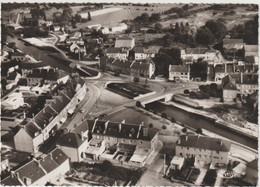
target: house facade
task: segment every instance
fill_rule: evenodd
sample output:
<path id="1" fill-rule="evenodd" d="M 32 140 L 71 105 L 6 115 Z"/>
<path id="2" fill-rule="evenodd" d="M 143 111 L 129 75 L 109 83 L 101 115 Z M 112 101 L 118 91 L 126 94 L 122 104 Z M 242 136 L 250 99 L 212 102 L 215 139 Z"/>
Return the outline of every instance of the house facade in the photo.
<path id="1" fill-rule="evenodd" d="M 132 49 L 135 45 L 135 39 L 131 37 L 127 36 L 123 36 L 123 37 L 116 38 L 115 47 L 116 48 L 121 48 Z"/>
<path id="2" fill-rule="evenodd" d="M 185 158 L 190 158 L 194 157 L 195 158 L 195 162 L 199 163 L 202 162 L 208 164 L 212 164 L 214 165 L 218 163 L 219 164 L 228 164 L 228 155 L 230 150 L 231 144 L 230 142 L 222 139 L 203 136 L 189 135 L 184 135 L 186 136 L 181 136 L 177 143 L 176 148 L 176 156 L 182 157 Z"/>
<path id="3" fill-rule="evenodd" d="M 86 94 L 86 86 L 83 79 L 79 79 L 79 81 L 74 80 L 75 78 L 70 81 L 66 83 L 64 88 L 62 90 L 58 90 L 56 95 L 53 96 L 52 99 L 46 101 L 44 108 L 36 115 L 32 119 L 28 119 L 26 124 L 21 126 L 21 128 L 14 137 L 14 141 L 15 149 L 19 151 L 34 153 L 37 153 L 42 144 L 53 134 L 54 134 L 57 129 L 59 129 L 62 124 L 66 121 L 69 110 L 75 110 L 76 106 L 83 100 Z"/>
<path id="4" fill-rule="evenodd" d="M 191 64 L 199 59 L 201 59 L 208 62 L 213 62 L 215 57 L 216 57 L 217 52 L 213 50 L 209 50 L 208 48 L 186 48 L 181 50 L 181 59 L 187 64 Z"/>
<path id="5" fill-rule="evenodd" d="M 169 80 L 180 81 L 186 81 L 184 82 L 190 81 L 190 71 L 188 66 L 182 65 L 169 65 Z"/>
<path id="6" fill-rule="evenodd" d="M 121 48 L 109 48 L 106 50 L 106 54 L 108 58 L 112 58 L 122 60 L 126 60 L 128 59 L 129 51 Z"/>

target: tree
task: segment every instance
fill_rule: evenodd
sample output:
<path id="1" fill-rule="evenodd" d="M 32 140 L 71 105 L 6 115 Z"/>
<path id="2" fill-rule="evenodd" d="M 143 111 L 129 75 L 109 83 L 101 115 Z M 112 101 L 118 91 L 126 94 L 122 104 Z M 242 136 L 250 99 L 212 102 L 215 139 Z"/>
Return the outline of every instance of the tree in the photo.
<path id="1" fill-rule="evenodd" d="M 149 127 L 152 128 L 153 126 L 152 122 L 151 124 L 150 122 Z"/>
<path id="2" fill-rule="evenodd" d="M 196 131 L 197 134 L 202 134 L 202 129 L 201 128 L 197 128 Z"/>
<path id="3" fill-rule="evenodd" d="M 162 116 L 161 114 L 162 118 L 166 119 L 167 118 L 167 114 L 166 113 L 162 113 Z"/>
<path id="4" fill-rule="evenodd" d="M 197 32 L 196 38 L 196 42 L 203 45 L 207 45 L 205 46 L 213 44 L 215 42 L 215 38 L 211 31 L 209 29 L 205 28 L 200 28 Z"/>
<path id="5" fill-rule="evenodd" d="M 217 42 L 218 40 L 218 42 L 222 41 L 222 40 L 225 36 L 227 32 L 227 29 L 225 25 L 221 22 L 216 21 L 212 20 L 210 20 L 206 22 L 205 27 L 209 29 L 211 31 L 214 36 Z"/>
<path id="6" fill-rule="evenodd" d="M 158 23 L 156 23 L 154 27 L 154 28 L 157 32 L 161 32 L 162 28 L 162 24 Z"/>
<path id="7" fill-rule="evenodd" d="M 133 80 L 136 84 L 137 83 L 139 82 L 139 78 L 135 76 Z"/>
<path id="8" fill-rule="evenodd" d="M 62 19 L 66 21 L 70 21 L 72 18 L 73 12 L 71 8 L 69 6 L 68 8 L 64 8 L 63 11 L 62 15 Z"/>
<path id="9" fill-rule="evenodd" d="M 184 94 L 189 94 L 191 92 L 187 89 L 185 89 L 184 92 Z"/>
<path id="10" fill-rule="evenodd" d="M 164 124 L 162 127 L 163 131 L 164 130 L 167 128 Z"/>
<path id="11" fill-rule="evenodd" d="M 172 117 L 171 120 L 171 122 L 175 123 L 176 122 L 175 118 Z"/>
<path id="12" fill-rule="evenodd" d="M 91 19 L 91 15 L 89 11 L 88 12 L 88 21 L 92 20 Z"/>
<path id="13" fill-rule="evenodd" d="M 137 101 L 136 104 L 137 107 L 142 107 L 142 105 L 140 101 Z"/>
<path id="14" fill-rule="evenodd" d="M 149 20 L 152 22 L 156 22 L 160 20 L 160 14 L 156 13 L 154 13 L 150 16 Z"/>
<path id="15" fill-rule="evenodd" d="M 184 127 L 182 130 L 183 133 L 186 133 L 187 132 L 187 128 Z"/>

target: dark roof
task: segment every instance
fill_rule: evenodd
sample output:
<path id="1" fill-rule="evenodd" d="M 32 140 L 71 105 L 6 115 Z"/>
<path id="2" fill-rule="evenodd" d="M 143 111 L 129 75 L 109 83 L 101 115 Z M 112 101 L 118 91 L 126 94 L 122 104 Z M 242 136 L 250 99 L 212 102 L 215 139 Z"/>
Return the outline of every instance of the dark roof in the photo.
<path id="1" fill-rule="evenodd" d="M 32 78 L 41 78 L 47 80 L 51 80 L 56 81 L 61 78 L 66 76 L 67 75 L 64 71 L 52 69 L 33 69 L 32 72 L 27 75 L 27 77 Z"/>
<path id="2" fill-rule="evenodd" d="M 254 64 L 259 62 L 256 62 L 256 60 L 255 56 L 245 56 L 245 62 L 250 64 Z"/>
<path id="3" fill-rule="evenodd" d="M 20 52 L 14 52 L 10 55 L 13 56 L 25 56 L 24 53 Z"/>
<path id="4" fill-rule="evenodd" d="M 139 62 L 135 61 L 135 63 L 134 61 L 130 67 L 130 69 L 137 69 L 143 71 L 148 71 L 150 66 L 150 64 L 145 62 Z"/>
<path id="5" fill-rule="evenodd" d="M 58 141 L 58 145 L 63 146 L 75 148 L 81 147 L 79 146 L 85 141 L 82 141 L 81 136 L 77 133 L 67 132 L 69 133 L 67 133 Z"/>
<path id="6" fill-rule="evenodd" d="M 230 78 L 235 79 L 237 85 L 238 84 L 258 84 L 258 74 L 252 73 L 234 73 L 229 75 L 232 77 Z"/>
<path id="7" fill-rule="evenodd" d="M 58 167 L 60 166 L 51 158 L 51 152 L 50 154 L 41 159 L 40 162 L 41 165 L 46 172 L 49 173 Z"/>
<path id="8" fill-rule="evenodd" d="M 59 165 L 60 165 L 65 162 L 68 158 L 68 156 L 60 149 L 56 148 L 55 150 L 51 152 L 52 156 L 52 159 Z"/>
<path id="9" fill-rule="evenodd" d="M 252 168 L 253 169 L 258 170 L 258 159 L 254 159 L 254 160 L 248 163 L 247 166 L 248 168 Z"/>
<path id="10" fill-rule="evenodd" d="M 15 71 L 11 71 L 13 72 L 8 73 L 8 75 L 6 79 L 9 80 L 15 80 L 16 76 L 17 76 L 17 72 Z"/>
<path id="11" fill-rule="evenodd" d="M 35 137 L 35 133 L 40 132 L 40 130 L 36 125 L 31 122 L 28 123 L 24 126 L 25 130 L 32 138 Z"/>
<path id="12" fill-rule="evenodd" d="M 236 85 L 229 81 L 223 86 L 223 90 L 237 90 L 237 89 Z"/>
<path id="13" fill-rule="evenodd" d="M 231 145 L 231 144 L 229 141 L 218 138 L 213 138 L 205 136 L 188 135 L 184 135 L 180 137 L 180 141 L 181 140 L 179 144 L 180 146 L 189 147 L 199 148 L 203 149 L 212 150 L 218 151 L 229 152 Z"/>
<path id="14" fill-rule="evenodd" d="M 72 130 L 73 133 L 81 134 L 81 132 L 86 132 L 88 130 L 92 130 L 92 127 L 94 126 L 89 126 L 88 122 L 87 121 L 83 121 L 83 122 Z"/>
<path id="15" fill-rule="evenodd" d="M 107 121 L 98 120 L 96 123 L 93 133 L 100 134 L 102 134 L 109 136 L 121 138 L 134 139 L 147 140 L 151 140 L 158 132 L 158 130 L 154 128 L 145 128 L 143 125 L 141 128 L 140 125 L 124 123 L 110 122 L 108 122 L 107 126 L 107 128 L 105 124 Z M 140 132 L 139 131 L 139 127 L 140 129 Z M 105 130 L 105 134 L 104 133 Z M 144 132 L 145 130 L 145 134 Z"/>
<path id="16" fill-rule="evenodd" d="M 183 65 L 170 65 L 170 68 L 169 68 L 171 72 L 184 72 L 188 73 L 189 72 L 189 68 L 187 66 Z"/>
<path id="17" fill-rule="evenodd" d="M 220 72 L 225 73 L 225 66 L 224 64 L 222 65 L 216 65 L 215 68 L 215 73 L 216 73 Z M 226 66 L 227 70 L 226 69 L 227 72 L 226 73 L 233 73 L 234 71 L 233 70 L 233 66 L 235 65 L 231 64 L 227 64 Z"/>
<path id="18" fill-rule="evenodd" d="M 24 165 L 15 171 L 17 173 L 19 173 L 19 178 L 23 179 L 23 177 L 25 177 L 31 179 L 32 184 L 33 183 L 41 178 L 45 176 L 45 173 L 39 165 L 38 161 L 33 160 L 28 163 Z"/>
<path id="19" fill-rule="evenodd" d="M 121 143 L 118 144 L 119 151 L 127 151 L 134 152 L 136 148 L 136 145 L 127 144 Z"/>
<path id="20" fill-rule="evenodd" d="M 134 49 L 132 49 L 136 52 L 134 53 L 144 53 L 144 48 L 142 47 L 134 47 Z"/>
<path id="21" fill-rule="evenodd" d="M 106 52 L 107 53 L 120 53 L 121 51 L 121 49 L 119 48 L 111 47 L 113 48 L 108 48 Z"/>
<path id="22" fill-rule="evenodd" d="M 47 65 L 43 62 L 35 63 L 23 62 L 20 64 L 20 68 L 23 69 L 30 69 L 39 68 L 47 66 L 49 65 Z"/>
<path id="23" fill-rule="evenodd" d="M 11 174 L 12 175 L 10 175 L 4 179 L 1 178 L 1 185 L 8 186 L 20 186 L 24 185 L 20 183 L 18 179 Z"/>
<path id="24" fill-rule="evenodd" d="M 224 45 L 227 44 L 243 44 L 243 39 L 223 39 L 223 43 Z"/>
<path id="25" fill-rule="evenodd" d="M 123 36 L 116 39 L 117 40 L 133 40 L 133 38 L 129 36 Z"/>
<path id="26" fill-rule="evenodd" d="M 185 52 L 186 50 L 186 54 L 205 54 L 208 50 L 208 48 L 201 48 L 197 47 L 199 48 L 186 48 Z"/>

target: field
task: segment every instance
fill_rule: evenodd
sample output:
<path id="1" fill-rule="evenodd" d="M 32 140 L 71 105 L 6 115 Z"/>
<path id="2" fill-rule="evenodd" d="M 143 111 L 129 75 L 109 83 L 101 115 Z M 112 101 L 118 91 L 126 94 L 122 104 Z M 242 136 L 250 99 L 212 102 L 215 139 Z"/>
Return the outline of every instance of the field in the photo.
<path id="1" fill-rule="evenodd" d="M 258 14 L 257 12 L 250 12 L 246 10 L 246 7 L 239 7 L 234 10 L 236 13 L 233 15 L 223 15 L 225 11 L 206 10 L 206 11 L 196 13 L 184 18 L 172 19 L 173 20 L 163 21 L 161 23 L 163 27 L 168 27 L 172 24 L 174 26 L 177 21 L 178 23 L 182 22 L 186 23 L 187 22 L 191 25 L 195 25 L 197 28 L 203 26 L 206 22 L 207 21 L 211 19 L 217 20 L 218 19 L 222 19 L 226 22 L 225 24 L 228 30 L 232 28 L 236 25 L 242 24 L 254 17 L 254 16 Z M 213 14 L 214 12 L 218 14 L 214 15 Z"/>
<path id="2" fill-rule="evenodd" d="M 111 5 L 105 5 L 104 8 L 121 8 L 121 10 L 116 11 L 109 13 L 97 16 L 93 16 L 91 21 L 89 21 L 85 23 L 81 23 L 77 24 L 77 28 L 79 29 L 83 29 L 90 25 L 99 24 L 103 26 L 107 26 L 118 23 L 122 22 L 124 20 L 131 20 L 138 16 L 139 16 L 144 13 L 148 13 L 150 15 L 153 13 L 160 13 L 165 11 L 173 7 L 177 7 L 181 5 L 179 4 L 168 4 L 152 5 L 155 7 L 137 6 L 124 6 L 113 4 Z"/>

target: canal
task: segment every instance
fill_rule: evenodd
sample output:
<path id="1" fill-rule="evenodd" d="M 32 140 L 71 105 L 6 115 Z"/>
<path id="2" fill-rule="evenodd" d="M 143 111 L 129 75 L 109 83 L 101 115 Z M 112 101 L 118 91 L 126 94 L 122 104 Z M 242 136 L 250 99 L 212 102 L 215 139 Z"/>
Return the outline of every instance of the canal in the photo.
<path id="1" fill-rule="evenodd" d="M 257 150 L 258 148 L 258 144 L 257 140 L 255 140 L 235 132 L 224 127 L 219 126 L 215 125 L 214 121 L 211 121 L 201 117 L 195 114 L 190 113 L 173 106 L 169 105 L 166 105 L 160 102 L 154 102 L 147 105 L 160 113 L 166 113 L 168 117 L 174 118 L 178 121 L 184 124 L 197 129 L 198 128 L 202 128 L 210 131 L 222 136 L 230 139 L 234 141 L 242 144 Z"/>

